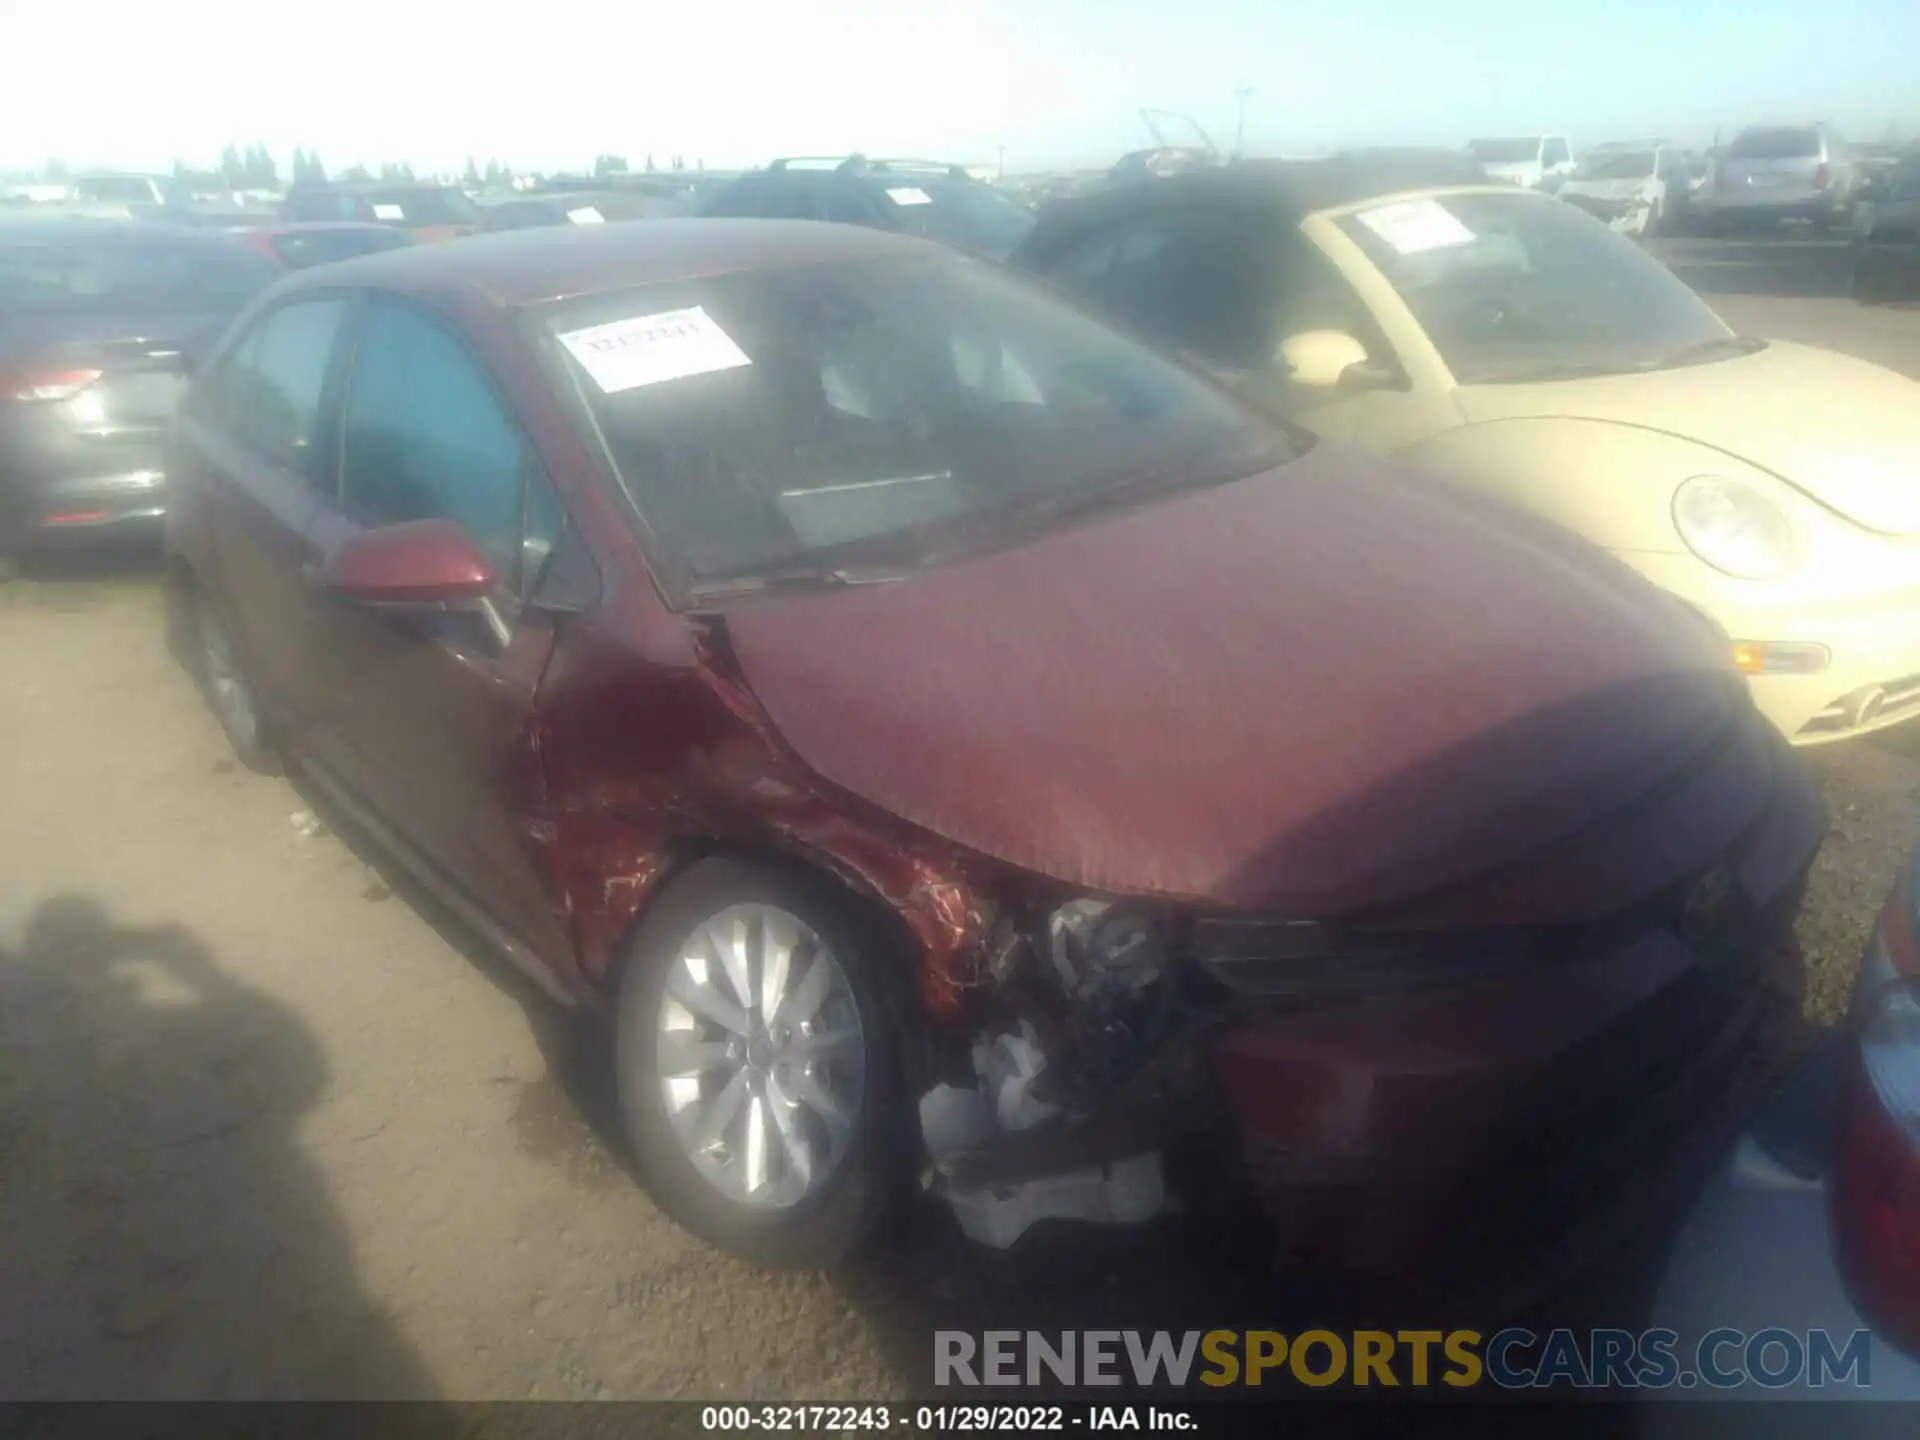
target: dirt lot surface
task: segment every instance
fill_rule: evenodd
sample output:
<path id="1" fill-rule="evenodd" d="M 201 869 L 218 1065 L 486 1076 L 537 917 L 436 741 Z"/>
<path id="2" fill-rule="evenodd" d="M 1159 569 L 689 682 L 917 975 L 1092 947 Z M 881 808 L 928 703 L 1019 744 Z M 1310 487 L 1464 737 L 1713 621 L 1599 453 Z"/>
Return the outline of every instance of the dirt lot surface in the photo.
<path id="1" fill-rule="evenodd" d="M 1256 1313 L 1231 1255 L 1080 1255 L 1065 1273 L 1038 1277 L 965 1248 L 931 1215 L 873 1259 L 835 1277 L 766 1275 L 725 1259 L 666 1223 L 605 1144 L 600 1071 L 527 992 L 329 828 L 294 785 L 241 771 L 163 644 L 159 589 L 143 568 L 64 567 L 0 589 L 0 1297 L 0 1397 L 888 1397 L 924 1383 L 934 1323 L 1024 1325 L 1056 1305 L 1103 1324 L 1155 1328 Z M 1920 734 L 1814 753 L 1836 822 L 1804 921 L 1814 1009 L 1832 1016 L 1873 913 L 1920 828 Z M 1846 258 L 1837 245 L 1674 243 L 1668 258 L 1742 329 L 1840 346 L 1920 375 L 1920 313 L 1858 310 L 1837 295 Z"/>

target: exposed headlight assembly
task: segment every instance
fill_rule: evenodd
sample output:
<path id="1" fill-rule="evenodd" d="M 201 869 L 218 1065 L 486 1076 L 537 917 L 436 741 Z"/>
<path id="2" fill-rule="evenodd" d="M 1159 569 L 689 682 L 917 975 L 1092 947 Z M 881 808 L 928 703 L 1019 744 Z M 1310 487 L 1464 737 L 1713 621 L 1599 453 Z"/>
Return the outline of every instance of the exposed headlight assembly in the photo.
<path id="1" fill-rule="evenodd" d="M 1685 481 L 1675 493 L 1672 506 L 1673 521 L 1682 540 L 1697 557 L 1720 572 L 1746 580 L 1772 580 L 1787 574 L 1798 562 L 1798 537 L 1792 521 L 1784 509 L 1761 488 L 1746 481 L 1713 475 L 1700 475 Z"/>

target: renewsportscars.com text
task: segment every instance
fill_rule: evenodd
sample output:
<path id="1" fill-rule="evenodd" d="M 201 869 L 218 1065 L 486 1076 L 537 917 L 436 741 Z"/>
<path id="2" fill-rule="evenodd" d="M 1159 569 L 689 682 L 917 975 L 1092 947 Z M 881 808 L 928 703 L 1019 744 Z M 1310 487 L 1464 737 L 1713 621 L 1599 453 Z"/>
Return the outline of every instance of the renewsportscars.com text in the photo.
<path id="1" fill-rule="evenodd" d="M 937 1386 L 1167 1386 L 1256 1387 L 1274 1385 L 1404 1388 L 1627 1389 L 1833 1386 L 1869 1387 L 1873 1341 L 1865 1329 L 1843 1334 L 1773 1328 L 1750 1333 L 1727 1328 L 1710 1332 L 1687 1349 L 1673 1330 L 1501 1330 L 1488 1337 L 1475 1330 L 1307 1330 L 1292 1334 L 1275 1331 L 935 1331 L 934 1379 Z"/>

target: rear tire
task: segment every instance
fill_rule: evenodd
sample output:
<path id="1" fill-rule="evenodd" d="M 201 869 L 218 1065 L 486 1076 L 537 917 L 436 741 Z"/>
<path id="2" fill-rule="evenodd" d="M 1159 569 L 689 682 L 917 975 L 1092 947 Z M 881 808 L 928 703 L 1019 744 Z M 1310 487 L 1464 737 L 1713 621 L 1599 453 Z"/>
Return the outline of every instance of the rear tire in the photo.
<path id="1" fill-rule="evenodd" d="M 651 905 L 634 938 L 620 986 L 616 1043 L 622 1116 L 645 1183 L 662 1209 L 680 1225 L 727 1252 L 771 1269 L 825 1269 L 841 1260 L 872 1234 L 904 1187 L 911 1147 L 899 1067 L 900 1007 L 888 1002 L 898 981 L 897 960 L 855 898 L 824 879 L 727 858 L 697 862 Z M 729 936 L 736 962 L 709 964 Z M 804 971 L 769 958 L 783 949 Z M 816 984 L 811 976 L 825 962 L 832 972 Z M 792 1010 L 766 999 L 787 996 Z"/>
<path id="2" fill-rule="evenodd" d="M 263 775 L 280 775 L 283 766 L 257 695 L 245 671 L 232 637 L 211 598 L 196 589 L 188 596 L 197 646 L 195 654 L 196 678 L 237 758 L 248 768 Z"/>

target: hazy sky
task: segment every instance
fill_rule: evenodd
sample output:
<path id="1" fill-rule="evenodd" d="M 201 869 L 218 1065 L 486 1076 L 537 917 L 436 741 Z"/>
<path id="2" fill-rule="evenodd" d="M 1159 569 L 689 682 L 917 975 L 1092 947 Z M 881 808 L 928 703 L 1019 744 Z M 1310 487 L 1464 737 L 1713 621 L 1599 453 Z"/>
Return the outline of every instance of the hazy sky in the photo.
<path id="1" fill-rule="evenodd" d="M 1920 129 L 1920 0 L 934 0 L 700 0 L 696 2 L 337 0 L 295 5 L 236 0 L 93 0 L 84 6 L 0 0 L 0 26 L 10 63 L 0 93 L 0 166 L 34 165 L 55 153 L 76 164 L 163 168 L 177 156 L 210 163 L 224 142 L 264 142 L 284 164 L 294 145 L 317 149 L 330 168 L 404 158 L 419 168 L 455 168 L 471 155 L 536 169 L 586 165 L 601 150 L 734 166 L 782 153 L 893 152 L 990 163 L 1004 144 L 1009 170 L 1109 159 L 1146 141 L 1136 112 L 1144 105 L 1193 113 L 1223 147 L 1233 140 L 1236 86 L 1247 85 L 1246 148 L 1267 154 L 1388 141 L 1456 143 L 1474 134 L 1553 129 L 1585 142 L 1657 132 L 1693 141 L 1756 119 L 1828 118 L 1861 137 Z"/>

